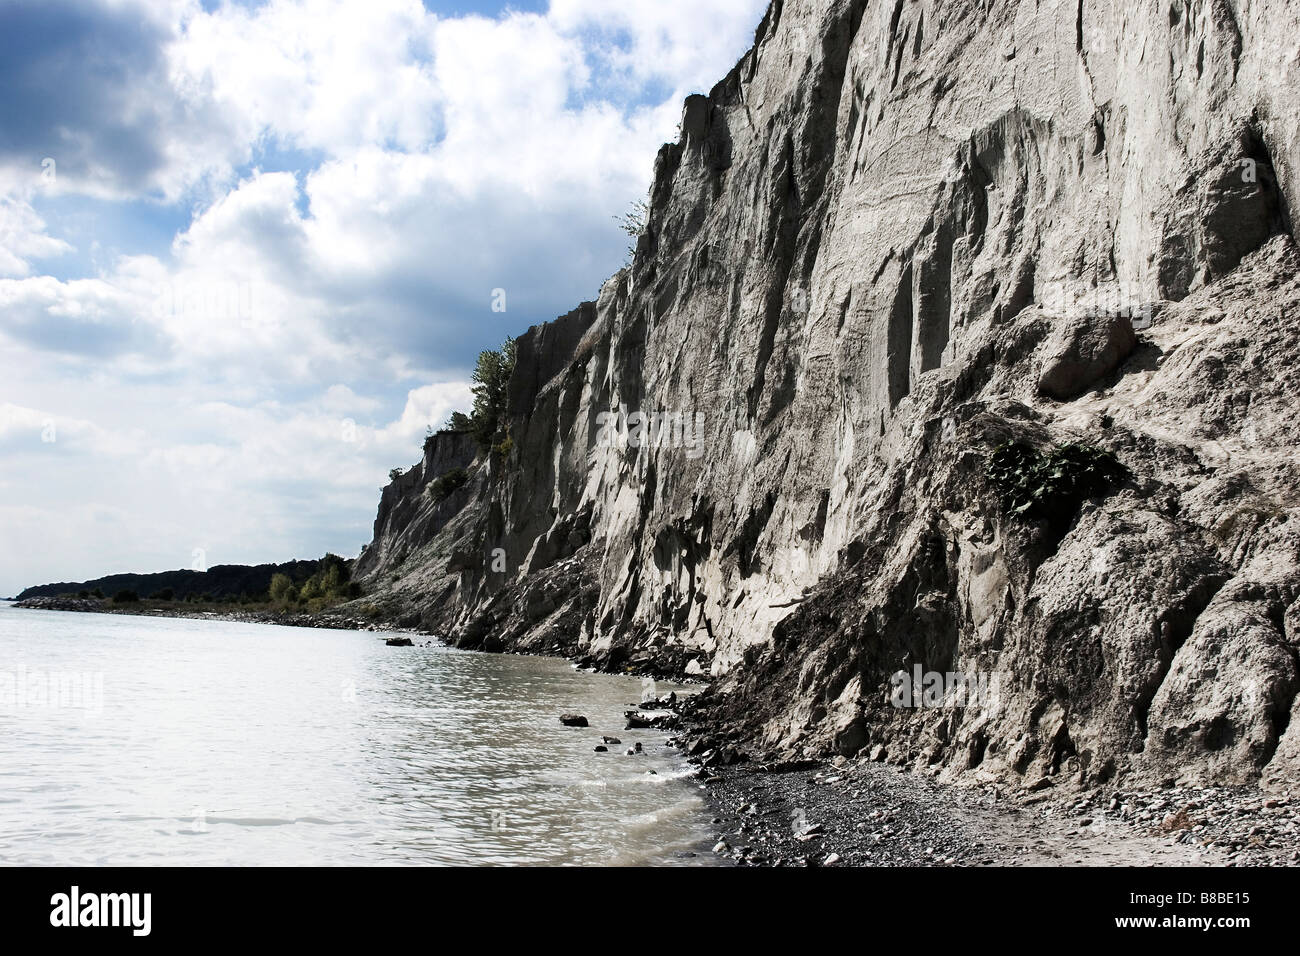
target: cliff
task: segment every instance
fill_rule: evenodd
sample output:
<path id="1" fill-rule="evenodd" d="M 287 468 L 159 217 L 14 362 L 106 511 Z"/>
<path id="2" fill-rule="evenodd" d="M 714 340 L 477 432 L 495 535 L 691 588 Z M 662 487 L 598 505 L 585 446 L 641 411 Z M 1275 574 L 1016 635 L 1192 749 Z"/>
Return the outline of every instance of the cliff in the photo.
<path id="1" fill-rule="evenodd" d="M 386 613 L 468 647 L 565 652 L 605 667 L 714 677 L 695 717 L 743 751 L 766 754 L 869 753 L 947 777 L 1093 784 L 1131 775 L 1191 782 L 1291 784 L 1300 776 L 1300 538 L 1295 399 L 1300 260 L 1290 234 L 1300 168 L 1300 81 L 1295 0 L 1208 0 L 1150 3 L 952 0 L 773 0 L 750 50 L 710 94 L 685 101 L 680 142 L 662 147 L 635 260 L 575 312 L 523 334 L 510 390 L 510 451 L 482 454 L 461 436 L 440 435 L 423 463 L 385 490 L 374 539 L 358 566 Z M 989 463 L 1011 441 L 1045 483 L 1072 478 L 1046 456 L 1062 443 L 1112 452 L 1121 464 L 1106 485 L 1029 510 L 1012 508 Z M 996 692 L 957 702 L 951 686 L 898 707 L 898 674 L 973 675 Z M 471 480 L 437 502 L 426 489 L 445 471 L 464 466 Z"/>

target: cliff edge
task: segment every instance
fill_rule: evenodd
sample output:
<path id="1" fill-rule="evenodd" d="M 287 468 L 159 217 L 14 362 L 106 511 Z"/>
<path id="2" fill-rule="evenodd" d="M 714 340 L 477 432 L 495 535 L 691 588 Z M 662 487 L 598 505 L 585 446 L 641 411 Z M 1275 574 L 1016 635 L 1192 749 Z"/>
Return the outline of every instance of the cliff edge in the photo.
<path id="1" fill-rule="evenodd" d="M 750 50 L 712 92 L 686 100 L 680 140 L 659 152 L 647 224 L 630 267 L 606 282 L 597 300 L 519 337 L 505 452 L 481 451 L 464 435 L 437 435 L 420 464 L 389 486 L 359 571 L 385 614 L 466 647 L 559 652 L 608 668 L 713 677 L 693 716 L 740 751 L 771 756 L 863 753 L 946 777 L 1092 785 L 1126 777 L 1289 788 L 1300 776 L 1300 423 L 1295 413 L 1300 282 L 1291 222 L 1300 204 L 1300 1 L 1238 0 L 976 2 L 972 0 L 773 0 Z M 1102 482 L 1075 480 L 1084 460 L 1115 464 Z M 469 480 L 448 495 L 436 479 L 462 467 Z"/>

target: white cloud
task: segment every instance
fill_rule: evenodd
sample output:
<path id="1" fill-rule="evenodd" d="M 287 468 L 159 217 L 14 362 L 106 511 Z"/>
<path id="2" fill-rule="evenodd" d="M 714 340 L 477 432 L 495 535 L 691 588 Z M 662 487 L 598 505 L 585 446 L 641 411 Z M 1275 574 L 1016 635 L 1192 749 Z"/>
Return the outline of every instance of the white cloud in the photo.
<path id="1" fill-rule="evenodd" d="M 667 81 L 677 94 L 691 89 L 706 90 L 722 78 L 731 63 L 720 62 L 720 51 L 726 50 L 734 58 L 752 42 L 753 34 L 767 5 L 766 0 L 714 0 L 705 4 L 695 0 L 656 0 L 652 2 L 628 2 L 624 0 L 551 0 L 549 18 L 558 29 L 572 36 L 591 30 L 608 41 L 598 49 L 613 71 L 626 73 L 631 82 Z M 622 44 L 607 42 L 621 36 L 627 41 Z"/>
<path id="2" fill-rule="evenodd" d="M 6 402 L 0 404 L 0 447 L 14 455 L 25 450 L 59 452 L 71 451 L 83 454 L 109 455 L 126 451 L 121 445 L 114 443 L 106 433 L 92 422 Z"/>
<path id="3" fill-rule="evenodd" d="M 320 407 L 327 412 L 349 416 L 361 413 L 371 413 L 377 410 L 381 403 L 371 397 L 359 395 L 346 385 L 336 384 L 329 387 L 321 398 Z"/>
<path id="4" fill-rule="evenodd" d="M 0 71 L 45 98 L 0 115 L 32 145 L 0 153 L 0 345 L 8 377 L 0 384 L 0 540 L 0 593 L 45 580 L 188 565 L 192 547 L 205 547 L 210 562 L 273 560 L 355 549 L 366 539 L 387 469 L 417 461 L 425 429 L 470 406 L 468 369 L 476 352 L 593 296 L 626 245 L 612 218 L 646 190 L 658 145 L 673 134 L 683 95 L 718 81 L 751 40 L 764 0 L 554 0 L 547 14 L 506 13 L 498 18 L 436 16 L 416 0 L 281 0 L 203 10 L 197 0 L 100 2 L 73 7 L 15 0 L 58 46 Z M 92 221 L 106 200 L 117 201 L 114 224 L 182 209 L 188 221 L 165 244 L 97 234 L 79 251 L 59 226 Z M 39 183 L 44 137 L 61 122 L 68 130 L 53 183 Z M 45 79 L 53 62 L 87 65 L 54 90 Z M 39 274 L 89 252 L 93 271 Z M 507 289 L 509 312 L 490 311 L 496 288 Z M 59 442 L 39 441 L 45 422 L 54 421 Z"/>
<path id="5" fill-rule="evenodd" d="M 0 196 L 0 276 L 27 276 L 32 270 L 31 261 L 60 256 L 72 250 L 71 245 L 64 241 L 47 235 L 45 222 L 37 215 L 26 200 L 13 196 Z"/>
<path id="6" fill-rule="evenodd" d="M 388 426 L 375 432 L 376 439 L 387 446 L 406 441 L 425 434 L 428 426 L 436 430 L 442 426 L 453 411 L 467 410 L 471 407 L 473 398 L 470 385 L 466 382 L 450 382 L 429 385 L 410 391 L 401 416 Z"/>
<path id="7" fill-rule="evenodd" d="M 271 403 L 239 405 L 203 397 L 165 407 L 138 405 L 114 428 L 51 411 L 0 403 L 0 490 L 6 503 L 0 510 L 0 593 L 45 580 L 80 579 L 120 570 L 189 566 L 192 548 L 204 548 L 209 563 L 239 563 L 316 556 L 329 547 L 355 552 L 367 538 L 379 492 L 391 467 L 419 461 L 426 426 L 438 427 L 452 410 L 469 407 L 469 383 L 449 382 L 412 389 L 398 418 L 375 423 L 369 413 L 379 402 L 336 385 L 294 406 Z"/>
<path id="8" fill-rule="evenodd" d="M 377 143 L 389 143 L 399 148 L 418 148 L 431 139 L 437 127 L 438 93 L 428 62 L 438 20 L 416 0 L 282 0 L 255 7 L 224 6 L 210 14 L 191 9 L 183 21 L 183 30 L 167 52 L 174 84 L 191 102 L 213 102 L 250 145 L 265 134 L 306 149 L 322 149 L 335 154 Z"/>

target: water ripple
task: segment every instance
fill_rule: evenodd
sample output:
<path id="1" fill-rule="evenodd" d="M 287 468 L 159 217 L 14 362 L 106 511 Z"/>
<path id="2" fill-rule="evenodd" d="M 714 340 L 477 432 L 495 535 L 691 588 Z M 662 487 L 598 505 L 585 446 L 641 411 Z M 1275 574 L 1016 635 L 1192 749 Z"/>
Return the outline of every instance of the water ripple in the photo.
<path id="1" fill-rule="evenodd" d="M 444 648 L 388 648 L 373 634 L 230 623 L 16 610 L 0 603 L 0 672 L 55 687 L 49 678 L 102 680 L 102 693 L 75 702 L 32 695 L 0 698 L 0 862 L 37 865 L 653 864 L 712 861 L 700 852 L 711 836 L 697 788 L 661 732 L 623 730 L 623 712 L 641 693 L 639 681 L 580 673 L 561 660 L 466 653 Z M 590 728 L 563 728 L 556 717 L 569 710 L 588 715 Z M 602 733 L 623 737 L 623 746 L 596 754 Z M 639 740 L 646 753 L 629 757 L 621 751 Z"/>

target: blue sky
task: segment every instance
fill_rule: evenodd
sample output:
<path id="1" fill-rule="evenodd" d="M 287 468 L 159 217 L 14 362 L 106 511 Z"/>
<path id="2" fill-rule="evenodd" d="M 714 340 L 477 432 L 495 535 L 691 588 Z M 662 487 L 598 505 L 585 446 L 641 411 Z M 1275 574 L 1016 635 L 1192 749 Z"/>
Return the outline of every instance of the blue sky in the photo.
<path id="1" fill-rule="evenodd" d="M 417 460 L 424 429 L 469 404 L 468 373 L 478 351 L 588 299 L 622 262 L 626 242 L 612 218 L 646 193 L 656 149 L 674 134 L 684 95 L 710 88 L 746 49 L 766 3 L 761 0 L 552 0 L 545 2 L 359 0 L 4 0 L 0 10 L 0 334 L 0 595 L 50 580 L 75 580 L 112 572 L 310 557 L 329 549 L 353 555 L 366 540 L 387 470 Z M 490 309 L 495 289 L 506 290 L 506 312 Z"/>

